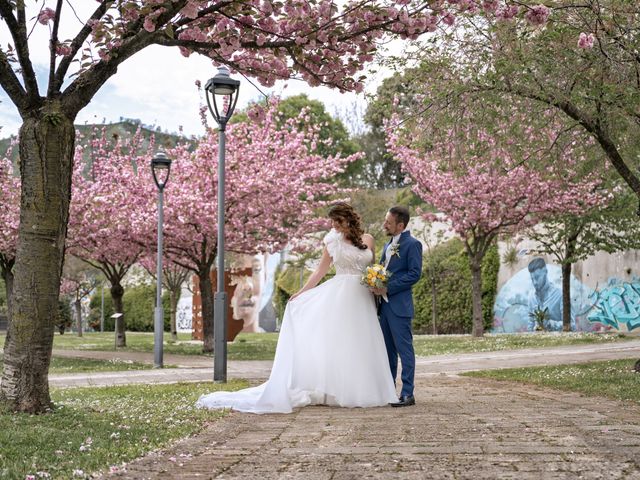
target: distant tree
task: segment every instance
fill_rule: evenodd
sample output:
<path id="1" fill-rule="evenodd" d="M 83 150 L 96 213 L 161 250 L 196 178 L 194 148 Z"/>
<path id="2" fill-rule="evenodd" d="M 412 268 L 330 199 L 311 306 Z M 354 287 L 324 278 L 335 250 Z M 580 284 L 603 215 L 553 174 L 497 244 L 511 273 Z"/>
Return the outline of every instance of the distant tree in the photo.
<path id="1" fill-rule="evenodd" d="M 139 183 L 137 169 L 147 167 L 154 146 L 152 142 L 147 148 L 143 148 L 140 130 L 131 138 L 107 138 L 105 128 L 83 141 L 76 153 L 67 245 L 69 252 L 103 273 L 109 283 L 115 311 L 124 314 L 122 301 L 124 293 L 122 282 L 129 270 L 138 260 L 144 249 L 142 245 L 153 225 L 149 218 L 149 212 L 145 211 L 146 199 Z M 117 347 L 126 347 L 126 319 L 122 316 L 116 336 Z"/>
<path id="2" fill-rule="evenodd" d="M 4 157 L 0 159 L 0 274 L 4 281 L 7 303 L 8 317 L 10 321 L 11 304 L 13 289 L 14 269 L 17 247 L 18 236 L 20 195 L 21 189 L 19 177 L 15 175 L 12 161 L 11 161 L 13 146 L 10 146 Z"/>

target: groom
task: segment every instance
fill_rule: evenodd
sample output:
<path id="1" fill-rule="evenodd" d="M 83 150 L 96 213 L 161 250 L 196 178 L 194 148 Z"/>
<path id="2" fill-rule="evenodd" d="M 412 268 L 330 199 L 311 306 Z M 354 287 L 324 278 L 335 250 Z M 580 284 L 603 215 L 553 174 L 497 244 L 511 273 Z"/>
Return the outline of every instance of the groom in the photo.
<path id="1" fill-rule="evenodd" d="M 392 377 L 396 381 L 399 355 L 402 365 L 402 388 L 398 402 L 392 403 L 394 407 L 415 405 L 414 388 L 415 356 L 412 341 L 412 318 L 414 314 L 412 287 L 420 278 L 422 270 L 422 244 L 406 230 L 410 217 L 409 210 L 402 206 L 394 206 L 387 212 L 383 227 L 391 239 L 384 247 L 380 262 L 391 274 L 386 287 L 373 290 L 376 295 L 386 294 L 388 301 L 382 300 L 379 307 L 379 318 L 387 350 Z"/>

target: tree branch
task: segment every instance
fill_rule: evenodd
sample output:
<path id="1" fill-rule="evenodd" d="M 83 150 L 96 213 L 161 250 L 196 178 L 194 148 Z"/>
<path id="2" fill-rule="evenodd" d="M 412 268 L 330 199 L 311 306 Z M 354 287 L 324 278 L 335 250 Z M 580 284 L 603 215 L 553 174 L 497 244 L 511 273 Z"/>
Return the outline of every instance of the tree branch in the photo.
<path id="1" fill-rule="evenodd" d="M 0 85 L 5 91 L 18 110 L 23 117 L 28 107 L 28 100 L 26 92 L 20 83 L 12 68 L 4 51 L 0 50 Z"/>
<path id="2" fill-rule="evenodd" d="M 22 75 L 26 89 L 26 94 L 29 100 L 33 101 L 39 98 L 38 88 L 35 73 L 29 55 L 28 41 L 26 31 L 26 23 L 24 2 L 18 2 L 17 10 L 18 14 L 17 19 L 13 14 L 11 4 L 4 0 L 0 0 L 0 14 L 4 19 L 7 26 L 11 34 L 22 71 Z M 25 109 L 29 107 L 26 104 Z"/>
<path id="3" fill-rule="evenodd" d="M 49 79 L 47 93 L 48 98 L 54 94 L 54 81 L 58 39 L 58 31 L 61 15 L 62 4 L 63 0 L 57 0 L 57 2 L 52 33 L 50 41 L 50 54 Z"/>
<path id="4" fill-rule="evenodd" d="M 63 57 L 59 65 L 55 74 L 55 80 L 53 86 L 54 91 L 59 91 L 62 87 L 63 82 L 69 67 L 75 56 L 80 49 L 82 45 L 88 37 L 92 30 L 90 23 L 98 20 L 106 13 L 108 1 L 104 0 L 94 12 L 90 18 L 72 41 L 70 47 L 72 52 L 68 55 Z"/>

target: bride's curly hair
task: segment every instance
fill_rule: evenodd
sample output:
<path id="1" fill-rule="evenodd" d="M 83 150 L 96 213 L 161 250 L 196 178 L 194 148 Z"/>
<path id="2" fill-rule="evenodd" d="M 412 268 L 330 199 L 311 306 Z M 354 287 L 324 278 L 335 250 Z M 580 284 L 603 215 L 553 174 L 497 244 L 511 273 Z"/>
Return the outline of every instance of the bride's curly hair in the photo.
<path id="1" fill-rule="evenodd" d="M 328 215 L 330 219 L 340 222 L 345 228 L 344 234 L 347 240 L 351 242 L 356 247 L 363 250 L 368 247 L 363 243 L 362 238 L 364 231 L 360 217 L 350 204 L 343 202 L 337 202 L 331 206 Z"/>

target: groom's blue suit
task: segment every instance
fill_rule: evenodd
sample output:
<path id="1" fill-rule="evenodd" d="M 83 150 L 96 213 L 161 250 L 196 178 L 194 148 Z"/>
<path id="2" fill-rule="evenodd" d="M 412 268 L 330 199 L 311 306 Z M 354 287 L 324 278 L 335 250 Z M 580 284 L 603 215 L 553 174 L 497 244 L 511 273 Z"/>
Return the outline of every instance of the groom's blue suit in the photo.
<path id="1" fill-rule="evenodd" d="M 398 252 L 392 256 L 387 267 L 388 271 L 392 273 L 387 284 L 387 292 L 388 302 L 381 301 L 379 311 L 379 317 L 389 359 L 392 377 L 396 381 L 399 355 L 402 365 L 402 371 L 401 375 L 402 383 L 401 397 L 413 395 L 414 383 L 415 361 L 412 333 L 412 320 L 414 313 L 412 293 L 412 286 L 419 280 L 422 270 L 422 245 L 418 240 L 411 236 L 408 231 L 403 231 L 398 242 Z M 380 263 L 385 264 L 388 242 L 384 247 Z"/>

